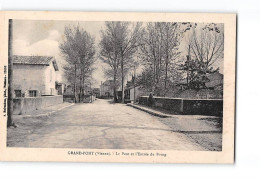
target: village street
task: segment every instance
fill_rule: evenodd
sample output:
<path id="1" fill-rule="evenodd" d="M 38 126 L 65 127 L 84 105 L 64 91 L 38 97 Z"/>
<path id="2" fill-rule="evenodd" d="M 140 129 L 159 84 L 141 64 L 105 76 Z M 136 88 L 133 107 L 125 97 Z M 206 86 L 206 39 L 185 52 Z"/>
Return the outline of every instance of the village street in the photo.
<path id="1" fill-rule="evenodd" d="M 27 123 L 30 130 L 23 134 L 18 135 L 9 141 L 9 146 L 22 147 L 61 148 L 84 148 L 107 149 L 142 149 L 146 150 L 151 149 L 174 150 L 206 150 L 203 148 L 192 139 L 182 133 L 172 131 L 170 127 L 162 123 L 159 118 L 125 105 L 126 104 L 114 104 L 107 100 L 98 99 L 93 103 L 74 104 L 74 105 L 59 111 L 47 119 L 41 119 L 33 120 L 39 122 Z M 41 124 L 38 120 L 42 120 Z M 11 140 L 17 140 L 14 142 Z M 13 134 L 16 129 L 14 129 Z"/>

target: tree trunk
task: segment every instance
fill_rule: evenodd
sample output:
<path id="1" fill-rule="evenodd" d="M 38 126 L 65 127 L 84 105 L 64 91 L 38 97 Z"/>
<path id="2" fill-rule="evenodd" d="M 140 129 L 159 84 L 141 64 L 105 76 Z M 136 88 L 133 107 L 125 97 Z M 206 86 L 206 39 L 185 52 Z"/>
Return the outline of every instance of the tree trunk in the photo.
<path id="1" fill-rule="evenodd" d="M 113 86 L 114 90 L 113 88 L 114 92 L 114 102 L 117 102 L 116 89 L 116 73 L 114 73 L 114 79 L 113 77 L 114 83 L 114 88 Z"/>
<path id="2" fill-rule="evenodd" d="M 83 101 L 81 100 L 82 86 L 82 69 L 80 75 L 79 89 L 79 102 Z"/>
<path id="3" fill-rule="evenodd" d="M 164 97 L 166 95 L 167 89 L 167 85 L 168 71 L 168 62 L 166 63 L 165 74 L 165 88 Z"/>
<path id="4" fill-rule="evenodd" d="M 77 77 L 76 72 L 77 72 L 76 63 L 75 65 L 75 69 L 74 82 L 74 101 L 76 104 L 77 100 L 76 87 L 76 81 Z"/>
<path id="5" fill-rule="evenodd" d="M 83 95 L 82 97 L 83 89 L 82 91 L 84 83 L 83 82 L 83 77 L 84 71 L 83 73 L 83 69 L 81 66 L 80 71 L 80 83 L 79 96 L 79 102 L 82 102 L 83 100 Z"/>
<path id="6" fill-rule="evenodd" d="M 123 61 L 123 57 L 121 60 L 121 68 L 122 80 L 121 85 L 122 83 L 122 103 L 124 103 L 124 74 Z"/>
<path id="7" fill-rule="evenodd" d="M 191 59 L 190 54 L 190 45 L 188 46 L 188 50 L 187 63 L 187 89 L 190 89 L 189 81 L 190 83 L 189 76 L 189 69 L 190 57 Z"/>
<path id="8" fill-rule="evenodd" d="M 85 88 L 85 78 L 84 74 L 85 76 L 84 72 L 85 73 L 83 69 L 82 85 L 82 92 L 81 93 L 82 97 L 81 97 L 84 102 Z"/>
<path id="9" fill-rule="evenodd" d="M 8 57 L 8 104 L 7 117 L 8 115 L 7 123 L 7 127 L 14 126 L 15 126 L 14 122 L 13 121 L 12 114 L 13 116 L 13 58 L 12 60 L 13 52 L 13 23 L 11 19 L 9 21 L 9 40 Z"/>

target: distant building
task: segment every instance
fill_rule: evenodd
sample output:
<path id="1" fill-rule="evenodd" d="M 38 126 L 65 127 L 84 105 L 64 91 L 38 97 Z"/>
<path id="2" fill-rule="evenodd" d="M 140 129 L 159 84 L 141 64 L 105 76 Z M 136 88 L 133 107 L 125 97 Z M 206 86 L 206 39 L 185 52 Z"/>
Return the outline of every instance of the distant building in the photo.
<path id="1" fill-rule="evenodd" d="M 95 88 L 92 90 L 94 95 L 96 95 L 97 98 L 101 97 L 100 96 L 100 88 Z"/>
<path id="2" fill-rule="evenodd" d="M 13 82 L 15 97 L 34 97 L 48 95 L 61 95 L 63 92 L 63 84 L 57 81 L 57 72 L 59 71 L 58 66 L 54 57 L 48 56 L 13 56 Z"/>
<path id="3" fill-rule="evenodd" d="M 201 89 L 188 89 L 187 86 L 187 79 L 184 79 L 178 82 L 177 86 L 175 91 L 172 91 L 171 97 L 180 98 L 200 99 L 223 99 L 223 74 L 222 74 L 218 72 L 213 72 L 215 73 L 212 73 L 205 75 L 204 82 Z"/>
<path id="4" fill-rule="evenodd" d="M 103 97 L 107 97 L 109 98 L 114 96 L 114 90 L 113 88 L 114 84 L 113 80 L 108 80 L 102 83 L 101 81 L 100 90 L 100 96 Z"/>
<path id="5" fill-rule="evenodd" d="M 209 80 L 209 82 L 205 83 L 205 85 L 208 89 L 217 90 L 223 90 L 223 74 L 219 73 L 220 72 L 217 72 L 207 75 L 207 77 Z"/>
<path id="6" fill-rule="evenodd" d="M 139 97 L 144 95 L 148 95 L 149 93 L 144 90 L 141 86 L 135 85 L 134 86 L 133 78 L 131 81 L 127 81 L 126 86 L 124 91 L 125 97 L 125 101 L 127 102 L 136 101 L 134 102 L 138 101 Z"/>
<path id="7" fill-rule="evenodd" d="M 218 72 L 214 72 L 214 73 L 207 74 L 203 80 L 205 85 L 204 86 L 205 89 L 216 90 L 223 90 L 223 74 L 222 74 Z M 181 86 L 179 87 L 183 90 L 187 89 L 187 79 L 182 79 L 184 80 L 180 80 L 177 84 L 177 86 Z"/>
<path id="8" fill-rule="evenodd" d="M 74 85 L 67 84 L 65 87 L 64 91 L 64 95 L 74 95 Z M 84 95 L 91 95 L 93 90 L 93 89 L 88 86 L 85 86 L 84 89 Z M 79 93 L 79 88 L 77 88 L 77 93 Z"/>

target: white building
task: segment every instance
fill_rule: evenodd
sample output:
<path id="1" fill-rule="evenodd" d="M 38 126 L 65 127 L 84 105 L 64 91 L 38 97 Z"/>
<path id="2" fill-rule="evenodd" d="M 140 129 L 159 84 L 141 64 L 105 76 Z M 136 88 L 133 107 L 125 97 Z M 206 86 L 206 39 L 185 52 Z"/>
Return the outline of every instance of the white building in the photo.
<path id="1" fill-rule="evenodd" d="M 57 73 L 59 70 L 55 58 L 50 56 L 13 56 L 13 83 L 14 87 L 15 97 L 35 97 L 45 95 L 53 95 L 62 94 L 63 90 L 63 85 L 57 81 Z"/>

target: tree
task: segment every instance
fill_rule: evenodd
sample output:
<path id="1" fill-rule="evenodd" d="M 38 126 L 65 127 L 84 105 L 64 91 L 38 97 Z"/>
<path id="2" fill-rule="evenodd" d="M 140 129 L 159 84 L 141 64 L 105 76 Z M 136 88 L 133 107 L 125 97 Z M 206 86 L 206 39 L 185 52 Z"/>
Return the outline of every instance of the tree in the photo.
<path id="1" fill-rule="evenodd" d="M 188 48 L 188 54 L 186 57 L 186 61 L 182 64 L 180 69 L 187 72 L 187 89 L 196 89 L 205 88 L 205 84 L 208 80 L 207 78 L 207 74 L 213 73 L 219 70 L 219 68 L 215 69 L 212 66 L 218 59 L 223 58 L 224 52 L 224 32 L 222 24 L 216 24 L 212 23 L 210 24 L 206 24 L 201 27 L 193 26 L 190 38 L 187 44 Z"/>
<path id="2" fill-rule="evenodd" d="M 170 80 L 169 78 L 171 71 L 168 71 L 174 69 L 175 62 L 180 53 L 178 50 L 178 48 L 182 34 L 181 24 L 172 22 L 158 22 L 154 23 L 147 23 L 146 29 L 144 34 L 142 38 L 142 44 L 139 49 L 140 49 L 139 57 L 144 61 L 144 66 L 153 70 L 152 75 L 153 73 L 153 83 L 152 81 L 153 86 L 152 88 L 156 95 L 161 95 L 163 92 L 165 96 L 168 89 L 168 84 Z"/>
<path id="3" fill-rule="evenodd" d="M 118 38 L 117 35 L 119 29 L 117 27 L 118 24 L 111 22 L 113 23 L 106 23 L 106 30 L 102 30 L 101 33 L 101 40 L 99 44 L 100 52 L 100 57 L 102 60 L 102 61 L 106 63 L 110 66 L 111 70 L 110 69 L 106 69 L 105 74 L 109 77 L 111 76 L 113 79 L 113 83 L 114 83 L 113 87 L 114 95 L 114 102 L 118 101 L 117 100 L 116 94 L 117 84 L 116 86 L 117 81 L 120 63 L 119 53 L 119 49 L 117 43 Z"/>
<path id="4" fill-rule="evenodd" d="M 159 95 L 159 91 L 160 91 L 158 87 L 160 86 L 159 84 L 161 75 L 162 53 L 162 40 L 160 32 L 160 24 L 158 23 L 147 23 L 147 25 L 143 34 L 141 44 L 139 48 L 140 49 L 139 53 L 139 57 L 142 61 L 143 65 L 147 68 L 148 68 L 152 69 L 152 73 L 150 70 L 146 70 L 146 71 L 143 75 L 147 76 L 148 75 L 152 74 L 153 75 L 152 80 L 152 91 L 155 91 L 156 95 Z"/>
<path id="5" fill-rule="evenodd" d="M 204 72 L 205 72 L 210 69 L 210 68 L 218 59 L 223 58 L 224 54 L 224 28 L 223 24 L 219 24 L 212 23 L 208 24 L 207 24 L 201 28 L 193 28 L 191 37 L 188 45 L 190 45 L 190 52 L 191 58 L 193 58 L 199 61 L 200 62 L 200 66 Z"/>
<path id="6" fill-rule="evenodd" d="M 151 92 L 153 89 L 153 73 L 152 66 L 149 68 L 145 68 L 140 75 L 137 76 L 135 80 L 136 81 L 136 85 L 139 86 L 140 86 L 148 92 Z"/>
<path id="7" fill-rule="evenodd" d="M 141 27 L 141 23 L 119 22 L 106 22 L 106 27 L 105 34 L 110 35 L 108 36 L 112 38 L 110 40 L 107 36 L 105 40 L 103 35 L 103 37 L 101 43 L 104 43 L 104 41 L 110 42 L 111 44 L 111 48 L 106 49 L 110 51 L 111 59 L 113 59 L 111 64 L 114 64 L 112 68 L 115 70 L 120 69 L 121 74 L 121 79 L 122 99 L 122 103 L 124 103 L 124 81 L 125 76 L 130 68 L 129 65 L 130 67 L 131 62 L 133 62 L 133 56 L 136 52 L 137 51 L 141 34 L 140 34 L 142 29 Z M 108 54 L 106 51 L 106 59 L 108 59 Z M 110 61 L 106 63 L 110 64 Z"/>
<path id="8" fill-rule="evenodd" d="M 69 83 L 73 84 L 74 88 L 74 94 L 75 102 L 82 102 L 83 100 L 86 83 L 85 80 L 90 77 L 93 71 L 93 65 L 95 61 L 95 47 L 94 43 L 95 41 L 93 37 L 83 29 L 78 26 L 72 28 L 70 27 L 65 27 L 64 36 L 65 34 L 65 40 L 61 43 L 60 43 L 59 47 L 63 56 L 64 56 L 67 63 L 64 67 L 65 72 L 65 76 Z"/>
<path id="9" fill-rule="evenodd" d="M 164 81 L 164 91 L 166 94 L 168 87 L 167 83 L 169 83 L 168 75 L 169 71 L 169 68 L 173 69 L 175 68 L 170 65 L 174 66 L 176 62 L 176 58 L 179 56 L 180 52 L 178 51 L 178 47 L 180 44 L 180 38 L 182 37 L 181 28 L 180 29 L 181 24 L 180 23 L 164 22 L 162 23 L 161 24 L 161 32 L 163 49 L 164 69 L 165 74 Z"/>

